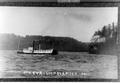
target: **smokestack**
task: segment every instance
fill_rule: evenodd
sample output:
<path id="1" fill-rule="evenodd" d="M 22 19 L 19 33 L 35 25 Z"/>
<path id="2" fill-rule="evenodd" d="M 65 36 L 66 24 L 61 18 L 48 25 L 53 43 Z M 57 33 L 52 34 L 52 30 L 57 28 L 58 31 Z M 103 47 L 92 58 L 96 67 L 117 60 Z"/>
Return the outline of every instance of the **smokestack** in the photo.
<path id="1" fill-rule="evenodd" d="M 35 48 L 35 41 L 33 41 L 33 51 L 31 52 L 34 52 Z"/>

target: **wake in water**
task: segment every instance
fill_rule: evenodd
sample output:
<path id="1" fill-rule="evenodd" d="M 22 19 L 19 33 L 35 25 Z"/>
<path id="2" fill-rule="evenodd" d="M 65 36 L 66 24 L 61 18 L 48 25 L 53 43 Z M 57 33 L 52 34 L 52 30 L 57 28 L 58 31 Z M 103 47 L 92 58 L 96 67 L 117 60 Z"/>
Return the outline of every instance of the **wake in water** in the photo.
<path id="1" fill-rule="evenodd" d="M 59 55 L 29 55 L 17 54 L 16 51 L 1 51 L 0 54 L 0 62 L 2 63 L 0 67 L 1 77 L 2 78 L 39 78 L 109 78 L 117 78 L 117 58 L 116 56 L 106 55 L 95 55 L 91 54 L 91 55 L 87 53 L 73 52 L 60 52 Z"/>

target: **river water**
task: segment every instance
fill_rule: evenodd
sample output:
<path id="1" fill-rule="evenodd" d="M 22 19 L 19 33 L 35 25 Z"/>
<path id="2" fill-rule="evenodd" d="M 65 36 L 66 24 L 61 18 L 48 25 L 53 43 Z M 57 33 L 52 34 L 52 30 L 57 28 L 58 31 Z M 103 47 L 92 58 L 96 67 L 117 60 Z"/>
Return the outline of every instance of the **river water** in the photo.
<path id="1" fill-rule="evenodd" d="M 59 54 L 57 55 L 35 55 L 21 54 L 17 54 L 17 52 L 12 50 L 1 50 L 0 53 L 0 77 L 3 78 L 98 78 L 103 79 L 101 78 L 112 79 L 117 79 L 118 72 L 117 57 L 116 55 L 94 55 L 86 53 L 76 52 L 59 52 Z"/>

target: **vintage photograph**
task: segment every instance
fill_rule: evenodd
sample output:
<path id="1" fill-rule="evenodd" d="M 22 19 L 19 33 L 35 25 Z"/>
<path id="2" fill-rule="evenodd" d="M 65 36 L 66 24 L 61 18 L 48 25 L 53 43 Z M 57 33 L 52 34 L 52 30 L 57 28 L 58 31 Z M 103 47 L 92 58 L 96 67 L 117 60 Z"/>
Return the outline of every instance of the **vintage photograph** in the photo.
<path id="1" fill-rule="evenodd" d="M 96 79 L 118 79 L 118 62 L 116 52 L 117 47 L 118 43 L 118 7 L 19 7 L 1 6 L 0 9 L 0 78 L 73 78 Z"/>

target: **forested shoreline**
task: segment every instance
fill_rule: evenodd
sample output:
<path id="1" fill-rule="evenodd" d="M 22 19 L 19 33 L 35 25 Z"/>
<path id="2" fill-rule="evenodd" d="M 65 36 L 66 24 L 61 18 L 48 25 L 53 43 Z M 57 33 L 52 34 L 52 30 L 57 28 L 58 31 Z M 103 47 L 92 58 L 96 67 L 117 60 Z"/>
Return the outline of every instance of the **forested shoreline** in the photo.
<path id="1" fill-rule="evenodd" d="M 97 53 L 102 54 L 100 53 L 106 54 L 104 53 L 109 54 L 111 51 L 111 53 L 115 53 L 116 51 L 117 46 L 118 42 L 118 38 L 117 34 L 118 26 L 113 23 L 112 24 L 106 25 L 101 28 L 101 31 L 100 29 L 94 32 L 92 37 L 91 38 L 91 42 L 85 42 L 79 41 L 71 37 L 49 36 L 34 35 L 18 36 L 20 35 L 10 34 L 0 34 L 0 49 L 3 50 L 15 50 L 22 49 L 30 47 L 33 47 L 33 41 L 37 41 L 35 45 L 36 45 L 37 48 L 40 44 L 42 49 L 48 49 L 52 48 L 57 50 L 60 51 L 78 52 L 88 52 L 93 51 L 93 53 Z M 94 49 L 96 46 L 96 50 Z M 98 52 L 95 52 L 96 51 Z"/>
<path id="2" fill-rule="evenodd" d="M 118 27 L 116 23 L 116 26 L 114 22 L 111 24 L 109 24 L 102 27 L 100 31 L 100 29 L 96 31 L 95 32 L 92 37 L 91 40 L 92 41 L 90 45 L 89 44 L 90 49 L 89 50 L 95 47 L 97 48 L 96 53 L 94 50 L 95 53 L 102 54 L 116 54 L 117 50 L 118 40 Z"/>
<path id="3" fill-rule="evenodd" d="M 26 35 L 25 37 L 16 35 L 14 34 L 0 34 L 0 40 L 1 38 L 0 43 L 0 49 L 3 50 L 17 50 L 18 48 L 18 43 L 19 45 L 19 49 L 28 48 L 26 47 L 31 47 L 33 45 L 33 41 L 39 41 L 44 42 L 45 45 L 46 43 L 46 47 L 43 46 L 43 48 L 53 48 L 59 51 L 64 51 L 79 52 L 88 52 L 88 45 L 89 43 L 82 42 L 70 37 L 62 37 L 48 36 L 32 35 Z"/>

